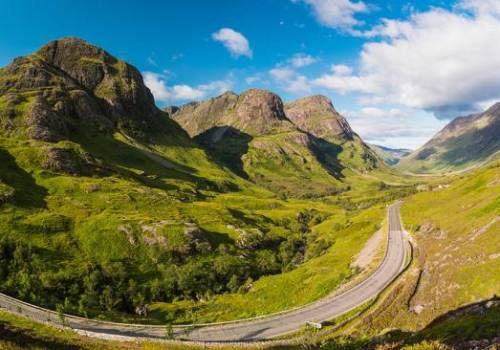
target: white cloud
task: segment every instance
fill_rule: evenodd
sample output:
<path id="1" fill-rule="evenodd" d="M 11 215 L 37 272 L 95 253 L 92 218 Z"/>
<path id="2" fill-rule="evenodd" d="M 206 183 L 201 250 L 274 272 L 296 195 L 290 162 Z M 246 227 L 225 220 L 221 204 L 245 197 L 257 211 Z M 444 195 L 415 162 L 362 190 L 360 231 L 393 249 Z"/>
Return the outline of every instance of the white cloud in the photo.
<path id="1" fill-rule="evenodd" d="M 213 95 L 217 95 L 232 89 L 233 83 L 231 80 L 219 80 L 211 82 L 207 84 L 203 84 L 193 87 L 186 84 L 179 84 L 171 86 L 167 85 L 166 75 L 152 72 L 143 72 L 144 80 L 145 85 L 150 89 L 156 101 L 164 103 L 171 103 L 175 101 L 181 101 L 198 100 Z"/>
<path id="2" fill-rule="evenodd" d="M 496 16 L 500 15 L 500 2 L 497 0 L 464 0 L 459 2 L 457 7 L 463 9 L 472 11 L 474 13 L 484 15 L 489 15 Z"/>
<path id="3" fill-rule="evenodd" d="M 311 92 L 311 86 L 308 79 L 303 75 L 299 74 L 294 70 L 286 67 L 270 69 L 269 73 L 277 85 L 282 89 L 287 92 L 298 94 L 308 93 Z"/>
<path id="4" fill-rule="evenodd" d="M 255 74 L 250 76 L 249 76 L 245 78 L 245 83 L 249 85 L 253 84 L 262 80 L 262 78 L 261 74 Z"/>
<path id="5" fill-rule="evenodd" d="M 169 90 L 166 85 L 166 81 L 163 75 L 151 72 L 143 72 L 144 83 L 151 91 L 154 97 L 158 101 L 168 101 L 172 99 L 172 91 Z"/>
<path id="6" fill-rule="evenodd" d="M 296 72 L 293 70 L 289 68 L 274 68 L 269 71 L 270 74 L 275 80 L 280 81 L 288 80 L 295 76 Z"/>
<path id="7" fill-rule="evenodd" d="M 233 57 L 246 56 L 252 59 L 253 53 L 250 47 L 249 42 L 246 37 L 242 34 L 230 28 L 221 28 L 220 30 L 212 34 L 213 39 L 222 43 L 226 49 L 230 52 Z"/>
<path id="8" fill-rule="evenodd" d="M 341 30 L 350 33 L 358 32 L 354 28 L 364 23 L 354 17 L 359 13 L 365 13 L 369 10 L 367 5 L 363 1 L 339 0 L 291 0 L 296 3 L 301 1 L 309 5 L 312 9 L 314 15 L 319 23 L 325 26 Z"/>
<path id="9" fill-rule="evenodd" d="M 316 58 L 310 55 L 301 53 L 297 53 L 299 54 L 296 54 L 291 58 L 289 60 L 290 65 L 296 68 L 299 68 L 307 66 L 315 63 L 317 60 Z"/>
<path id="10" fill-rule="evenodd" d="M 331 68 L 332 72 L 337 76 L 344 76 L 352 74 L 352 68 L 348 66 L 341 64 L 337 64 L 339 65 L 332 65 Z"/>
<path id="11" fill-rule="evenodd" d="M 416 149 L 424 143 L 438 131 L 443 127 L 444 122 L 437 121 L 433 116 L 428 113 L 411 109 L 391 108 L 383 108 L 368 106 L 356 111 L 341 111 L 345 115 L 354 131 L 360 134 L 363 139 L 368 142 L 393 147 Z"/>
<path id="12" fill-rule="evenodd" d="M 448 118 L 478 110 L 478 105 L 486 101 L 500 97 L 500 51 L 500 47 L 497 43 L 500 36 L 500 16 L 495 16 L 500 5 L 498 1 L 486 0 L 465 0 L 460 5 L 468 11 L 461 10 L 449 11 L 437 8 L 421 13 L 415 13 L 406 21 L 385 20 L 371 31 L 368 36 L 382 36 L 382 40 L 366 43 L 362 50 L 357 74 L 346 74 L 335 70 L 314 80 L 314 85 L 335 90 L 340 93 L 361 93 L 363 103 L 393 103 L 412 108 L 418 108 L 434 112 L 439 117 Z"/>

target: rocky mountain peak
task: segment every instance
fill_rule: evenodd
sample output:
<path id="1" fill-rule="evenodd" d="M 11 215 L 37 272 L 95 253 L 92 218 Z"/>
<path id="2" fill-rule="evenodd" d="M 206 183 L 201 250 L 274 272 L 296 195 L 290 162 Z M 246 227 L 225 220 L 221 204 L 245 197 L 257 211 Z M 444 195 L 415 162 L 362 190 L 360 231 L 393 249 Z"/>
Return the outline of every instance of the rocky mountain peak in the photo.
<path id="1" fill-rule="evenodd" d="M 102 49 L 92 45 L 78 38 L 63 38 L 65 39 L 51 41 L 35 53 L 48 63 L 60 69 L 89 90 L 94 90 L 109 71 L 110 66 L 117 63 L 117 59 L 106 52 Z"/>
<path id="2" fill-rule="evenodd" d="M 166 111 L 192 136 L 198 135 L 214 127 L 226 126 L 230 126 L 242 131 L 253 135 L 267 133 L 273 130 L 280 130 L 293 128 L 293 126 L 287 118 L 284 112 L 282 99 L 279 96 L 266 90 L 250 89 L 238 96 L 234 92 L 228 91 L 216 97 L 200 102 L 189 103 L 182 106 L 173 113 L 171 108 Z"/>
<path id="3" fill-rule="evenodd" d="M 330 99 L 322 95 L 314 95 L 290 102 L 285 105 L 285 112 L 287 117 L 300 128 L 318 137 L 352 137 L 352 131 L 346 119 L 336 111 Z"/>
<path id="4" fill-rule="evenodd" d="M 279 96 L 269 91 L 256 89 L 250 89 L 241 94 L 238 99 L 235 110 L 234 124 L 245 131 L 258 134 L 265 133 L 273 129 L 280 129 L 293 127 L 285 115 L 283 103 Z"/>
<path id="5" fill-rule="evenodd" d="M 62 135 L 59 129 L 56 133 L 49 132 L 52 125 L 59 125 L 63 122 L 73 125 L 85 123 L 85 127 L 99 130 L 122 129 L 131 135 L 144 136 L 148 130 L 154 130 L 159 111 L 155 106 L 153 97 L 149 89 L 145 86 L 141 75 L 136 68 L 112 56 L 104 50 L 77 38 L 66 38 L 52 41 L 32 55 L 15 59 L 10 65 L 0 71 L 0 93 L 21 95 L 28 90 L 43 96 L 43 102 L 40 98 L 30 101 L 33 105 L 27 122 L 30 128 L 38 131 L 29 133 L 48 140 L 54 139 L 51 135 Z M 49 120 L 57 118 L 57 123 L 53 123 Z"/>
<path id="6" fill-rule="evenodd" d="M 492 115 L 496 117 L 500 117 L 500 102 L 498 102 L 496 103 L 487 109 L 484 113 L 485 114 Z"/>

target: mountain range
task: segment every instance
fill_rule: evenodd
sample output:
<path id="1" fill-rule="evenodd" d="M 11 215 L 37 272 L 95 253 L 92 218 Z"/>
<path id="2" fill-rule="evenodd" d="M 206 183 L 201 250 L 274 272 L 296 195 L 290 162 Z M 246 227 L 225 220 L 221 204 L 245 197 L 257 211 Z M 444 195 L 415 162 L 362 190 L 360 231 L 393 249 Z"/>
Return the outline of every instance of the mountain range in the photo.
<path id="1" fill-rule="evenodd" d="M 396 165 L 400 160 L 402 158 L 410 154 L 413 150 L 402 148 L 392 148 L 380 145 L 372 144 L 368 145 L 377 153 L 380 158 L 384 160 L 386 164 L 391 165 Z"/>

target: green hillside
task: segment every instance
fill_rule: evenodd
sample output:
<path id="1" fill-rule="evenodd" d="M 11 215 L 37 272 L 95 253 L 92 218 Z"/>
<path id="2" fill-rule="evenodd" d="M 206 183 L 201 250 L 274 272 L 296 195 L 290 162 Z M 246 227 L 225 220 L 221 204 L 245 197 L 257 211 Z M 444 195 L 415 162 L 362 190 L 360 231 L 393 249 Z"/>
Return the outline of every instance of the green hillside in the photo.
<path id="1" fill-rule="evenodd" d="M 460 339 L 468 337 L 477 340 L 498 337 L 499 323 L 498 314 L 488 326 L 485 315 L 489 309 L 498 304 L 498 296 L 500 292 L 500 280 L 498 272 L 500 268 L 500 215 L 500 161 L 493 161 L 481 168 L 460 176 L 450 177 L 437 177 L 426 185 L 419 186 L 421 192 L 406 199 L 401 212 L 406 228 L 412 236 L 415 260 L 399 281 L 364 315 L 349 326 L 348 333 L 363 337 L 371 337 L 386 333 L 390 330 L 395 339 L 408 341 L 419 338 L 411 334 L 427 334 L 427 339 L 437 339 L 442 346 L 454 337 Z M 470 314 L 474 315 L 467 323 L 461 324 L 457 317 Z M 435 326 L 446 320 L 447 326 Z M 479 302 L 476 306 L 465 307 Z"/>
<path id="2" fill-rule="evenodd" d="M 397 167 L 401 171 L 417 173 L 443 173 L 466 169 L 485 162 L 500 151 L 500 140 L 499 136 L 500 124 L 500 103 L 497 103 L 482 113 L 475 114 L 467 117 L 460 117 L 453 120 L 424 145 L 409 155 L 401 159 Z"/>

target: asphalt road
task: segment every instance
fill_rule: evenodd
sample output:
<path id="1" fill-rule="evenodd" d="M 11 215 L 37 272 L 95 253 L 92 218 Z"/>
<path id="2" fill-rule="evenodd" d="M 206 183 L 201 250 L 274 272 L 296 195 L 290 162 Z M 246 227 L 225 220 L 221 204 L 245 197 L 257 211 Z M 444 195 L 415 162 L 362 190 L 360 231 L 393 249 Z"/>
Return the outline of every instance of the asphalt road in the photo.
<path id="1" fill-rule="evenodd" d="M 220 324 L 197 325 L 197 327 L 174 327 L 174 335 L 179 338 L 205 342 L 238 342 L 261 341 L 296 331 L 303 327 L 307 321 L 320 322 L 331 320 L 363 304 L 376 296 L 404 269 L 406 250 L 405 236 L 402 229 L 399 213 L 400 203 L 395 203 L 388 208 L 389 230 L 387 250 L 383 261 L 376 271 L 359 284 L 341 294 L 324 298 L 316 302 L 295 310 L 256 319 L 237 321 Z M 165 326 L 137 325 L 106 322 L 93 320 L 67 315 L 65 319 L 65 325 L 78 330 L 87 331 L 101 335 L 134 337 L 143 338 L 165 338 Z M 61 325 L 61 320 L 55 312 L 43 309 L 23 302 L 0 293 L 0 306 L 13 312 L 21 314 L 32 319 L 57 325 Z"/>

